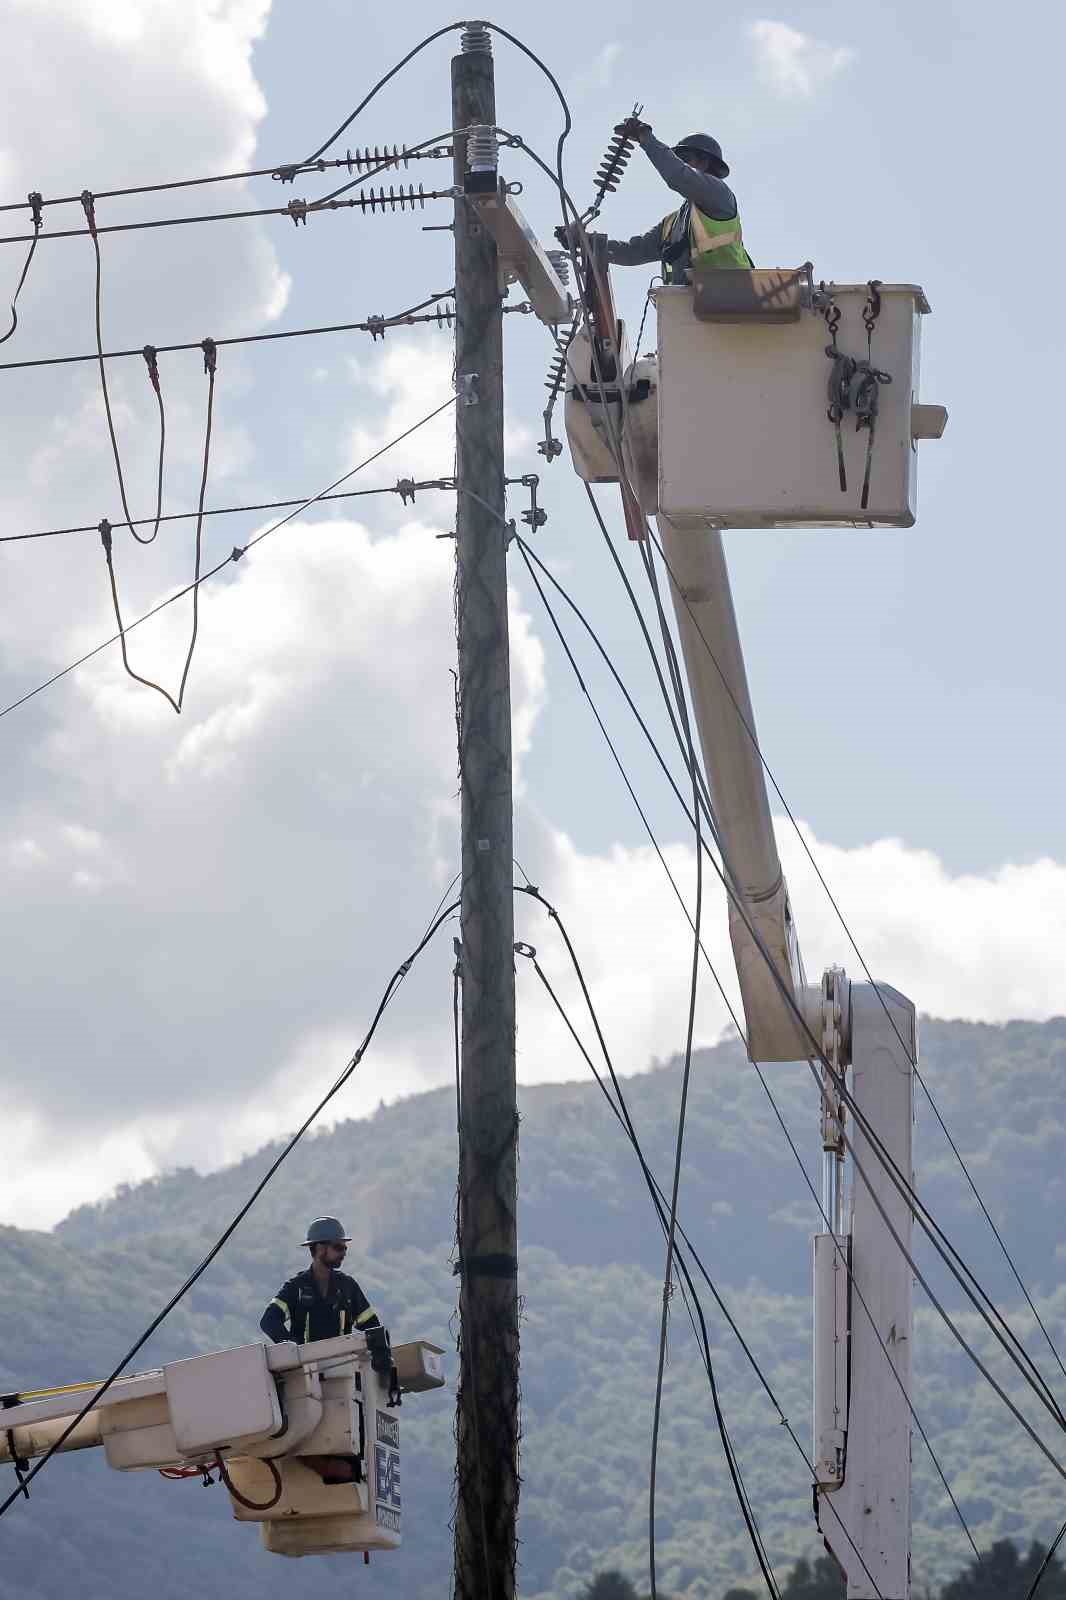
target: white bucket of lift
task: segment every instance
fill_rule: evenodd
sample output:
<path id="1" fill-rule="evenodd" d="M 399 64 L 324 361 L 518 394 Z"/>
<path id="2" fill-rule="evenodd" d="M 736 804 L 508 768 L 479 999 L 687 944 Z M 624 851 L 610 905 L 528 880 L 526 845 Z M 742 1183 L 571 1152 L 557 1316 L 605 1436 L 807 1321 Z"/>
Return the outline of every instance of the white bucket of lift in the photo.
<path id="1" fill-rule="evenodd" d="M 653 290 L 658 320 L 659 512 L 678 528 L 808 526 L 912 526 L 916 515 L 916 440 L 943 432 L 944 408 L 918 405 L 920 323 L 930 307 L 920 287 L 880 284 L 880 308 L 872 329 L 869 360 L 892 381 L 877 385 L 877 410 L 866 506 L 861 505 L 870 433 L 846 412 L 839 427 L 845 487 L 841 487 L 835 428 L 827 415 L 831 360 L 825 352 L 831 337 L 823 313 L 807 304 L 793 320 L 772 325 L 758 319 L 696 320 L 691 286 L 670 286 Z M 841 313 L 836 342 L 841 353 L 862 361 L 869 358 L 863 311 L 871 291 L 864 285 L 831 285 L 832 300 Z"/>

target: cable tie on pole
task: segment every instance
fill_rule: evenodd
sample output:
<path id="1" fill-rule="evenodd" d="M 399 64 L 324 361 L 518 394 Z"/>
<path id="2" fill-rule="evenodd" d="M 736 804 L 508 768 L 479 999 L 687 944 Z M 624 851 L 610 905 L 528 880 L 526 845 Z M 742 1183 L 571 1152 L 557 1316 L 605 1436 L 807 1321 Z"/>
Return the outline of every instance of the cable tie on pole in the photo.
<path id="1" fill-rule="evenodd" d="M 143 346 L 142 354 L 147 366 L 149 378 L 156 393 L 160 395 L 160 381 L 156 348 L 150 344 Z"/>
<path id="2" fill-rule="evenodd" d="M 97 234 L 97 225 L 95 215 L 95 202 L 93 193 L 87 189 L 82 191 L 80 199 L 86 218 L 89 232 L 95 238 Z"/>
<path id="3" fill-rule="evenodd" d="M 521 941 L 516 941 L 513 946 L 515 953 L 526 957 L 532 960 L 536 960 L 536 948 L 529 944 Z"/>
<path id="4" fill-rule="evenodd" d="M 204 372 L 210 376 L 214 376 L 217 362 L 217 347 L 216 342 L 213 338 L 207 337 L 200 343 L 204 356 Z"/>
<path id="5" fill-rule="evenodd" d="M 98 529 L 106 556 L 110 559 L 112 548 L 112 526 L 107 518 L 103 518 L 98 525 Z"/>

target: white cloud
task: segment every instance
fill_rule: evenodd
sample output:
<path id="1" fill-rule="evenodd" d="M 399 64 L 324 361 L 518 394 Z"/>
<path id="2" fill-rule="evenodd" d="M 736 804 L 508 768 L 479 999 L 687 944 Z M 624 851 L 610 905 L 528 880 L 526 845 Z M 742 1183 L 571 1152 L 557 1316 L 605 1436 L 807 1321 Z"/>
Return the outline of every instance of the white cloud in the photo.
<path id="1" fill-rule="evenodd" d="M 588 65 L 570 80 L 570 95 L 577 101 L 590 94 L 601 93 L 609 88 L 613 79 L 615 66 L 621 54 L 622 46 L 618 41 L 607 41 L 594 55 Z"/>
<path id="2" fill-rule="evenodd" d="M 1025 864 L 1005 864 L 985 874 L 951 874 L 934 853 L 887 838 L 849 851 L 805 834 L 874 975 L 907 993 L 923 1012 L 992 1023 L 1021 1017 L 1041 1020 L 1066 1012 L 1066 974 L 1061 953 L 1066 944 L 1066 865 L 1046 858 Z M 778 828 L 808 970 L 839 961 L 860 981 L 863 973 L 792 834 Z"/>
<path id="3" fill-rule="evenodd" d="M 749 25 L 747 31 L 754 53 L 759 77 L 775 93 L 786 98 L 810 98 L 852 64 L 856 53 L 852 48 L 820 41 L 780 21 L 759 19 Z"/>
<path id="4" fill-rule="evenodd" d="M 244 169 L 252 164 L 266 104 L 253 72 L 252 51 L 265 30 L 270 0 L 13 0 L 11 36 L 18 61 L 0 102 L 0 164 L 4 201 L 38 188 L 47 196 Z M 254 331 L 280 314 L 290 290 L 267 223 L 252 221 L 102 236 L 102 319 L 105 348 L 131 348 Z M 0 508 L 6 531 L 27 531 L 121 517 L 97 373 L 89 364 L 3 373 L 4 427 L 0 432 Z M 109 603 L 98 538 L 79 536 L 5 548 L 5 593 L 19 598 L 2 609 L 0 639 L 28 677 L 33 664 L 53 663 L 68 647 L 67 615 L 84 617 L 97 639 L 108 623 Z M 2 351 L 6 360 L 88 352 L 93 346 L 94 254 L 85 239 L 40 243 L 20 295 L 18 330 Z M 166 510 L 196 504 L 206 399 L 202 358 L 195 350 L 159 357 L 168 424 L 164 492 Z M 108 380 L 131 502 L 142 514 L 154 505 L 158 436 L 156 404 L 142 360 L 113 361 Z M 212 483 L 251 466 L 252 443 L 237 404 L 246 385 L 244 352 L 227 348 L 219 353 Z M 249 184 L 231 183 L 222 187 L 97 201 L 101 224 L 254 206 Z M 176 531 L 139 560 L 130 536 L 118 540 L 116 562 L 127 608 L 187 577 L 186 543 Z M 77 204 L 47 212 L 49 227 L 78 227 L 84 220 Z M 5 251 L 5 276 L 22 269 L 18 249 Z"/>

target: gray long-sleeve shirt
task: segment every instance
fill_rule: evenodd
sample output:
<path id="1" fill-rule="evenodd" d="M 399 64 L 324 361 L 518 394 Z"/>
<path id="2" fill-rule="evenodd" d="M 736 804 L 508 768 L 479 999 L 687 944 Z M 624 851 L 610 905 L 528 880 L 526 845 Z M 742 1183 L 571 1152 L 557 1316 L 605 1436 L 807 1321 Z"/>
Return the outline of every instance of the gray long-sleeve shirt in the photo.
<path id="1" fill-rule="evenodd" d="M 729 221 L 738 215 L 737 202 L 731 190 L 723 180 L 710 174 L 697 172 L 653 135 L 648 133 L 641 146 L 648 158 L 670 188 L 714 220 Z M 662 247 L 662 225 L 660 220 L 653 228 L 626 241 L 607 240 L 608 260 L 614 264 L 634 266 L 660 260 Z"/>

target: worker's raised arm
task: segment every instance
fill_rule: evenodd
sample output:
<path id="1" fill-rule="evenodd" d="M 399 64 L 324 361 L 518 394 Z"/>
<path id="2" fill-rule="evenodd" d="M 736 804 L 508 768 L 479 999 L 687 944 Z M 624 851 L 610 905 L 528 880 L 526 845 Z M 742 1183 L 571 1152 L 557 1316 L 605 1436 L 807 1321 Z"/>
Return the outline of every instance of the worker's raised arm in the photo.
<path id="1" fill-rule="evenodd" d="M 680 158 L 648 129 L 641 137 L 640 144 L 652 164 L 669 187 L 714 220 L 723 221 L 731 220 L 738 215 L 737 202 L 730 188 L 722 179 L 696 170 Z"/>

